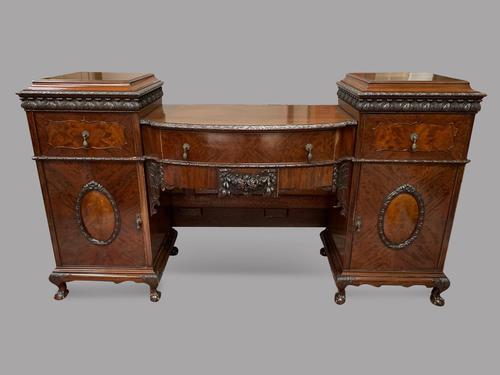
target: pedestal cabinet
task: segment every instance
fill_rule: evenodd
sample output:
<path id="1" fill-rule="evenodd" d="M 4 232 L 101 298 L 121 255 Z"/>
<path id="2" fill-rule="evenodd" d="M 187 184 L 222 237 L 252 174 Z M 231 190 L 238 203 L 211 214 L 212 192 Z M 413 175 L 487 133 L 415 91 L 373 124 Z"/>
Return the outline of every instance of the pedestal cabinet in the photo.
<path id="1" fill-rule="evenodd" d="M 467 81 L 426 73 L 351 73 L 338 83 L 339 105 L 162 105 L 162 83 L 151 74 L 80 72 L 38 80 L 19 94 L 28 119 L 52 241 L 56 267 L 49 279 L 59 288 L 54 298 L 61 300 L 68 295 L 67 282 L 75 280 L 134 281 L 148 284 L 151 302 L 161 299 L 157 288 L 169 256 L 178 254 L 175 226 L 257 226 L 320 227 L 324 246 L 319 252 L 327 257 L 338 289 L 334 300 L 339 304 L 345 303 L 347 285 L 424 285 L 431 288 L 431 302 L 439 307 L 445 303 L 441 293 L 451 285 L 444 272 L 444 264 L 474 120 L 484 94 L 472 89 Z"/>
<path id="2" fill-rule="evenodd" d="M 21 92 L 22 105 L 27 113 L 50 230 L 56 263 L 56 268 L 49 278 L 59 288 L 54 298 L 63 299 L 68 293 L 66 282 L 76 280 L 134 281 L 147 283 L 150 287 L 151 301 L 159 301 L 160 293 L 156 289 L 169 254 L 172 250 L 176 233 L 164 219 L 160 226 L 154 219 L 150 224 L 139 118 L 161 104 L 162 82 L 150 74 L 145 75 L 106 73 L 76 73 L 44 80 L 34 81 L 31 87 Z"/>
<path id="3" fill-rule="evenodd" d="M 471 89 L 468 82 L 436 75 L 403 73 L 360 73 L 348 75 L 338 83 L 339 105 L 358 120 L 356 146 L 349 177 L 350 204 L 344 227 L 333 225 L 322 234 L 339 291 L 336 295 L 337 304 L 345 303 L 345 286 L 367 284 L 378 286 L 387 284 L 408 286 L 421 284 L 432 288 L 431 302 L 440 306 L 445 303 L 440 294 L 450 286 L 449 280 L 443 272 L 444 262 L 464 168 L 475 113 L 479 110 L 479 102 L 484 95 Z"/>

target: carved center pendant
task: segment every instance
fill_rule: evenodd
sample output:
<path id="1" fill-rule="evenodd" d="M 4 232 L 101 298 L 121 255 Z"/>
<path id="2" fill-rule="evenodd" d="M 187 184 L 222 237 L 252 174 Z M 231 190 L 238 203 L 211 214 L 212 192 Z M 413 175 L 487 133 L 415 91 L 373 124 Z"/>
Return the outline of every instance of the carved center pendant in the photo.
<path id="1" fill-rule="evenodd" d="M 247 195 L 277 196 L 277 171 L 274 169 L 270 169 L 259 171 L 256 173 L 242 173 L 229 169 L 218 169 L 219 195 L 221 197 L 240 194 Z"/>

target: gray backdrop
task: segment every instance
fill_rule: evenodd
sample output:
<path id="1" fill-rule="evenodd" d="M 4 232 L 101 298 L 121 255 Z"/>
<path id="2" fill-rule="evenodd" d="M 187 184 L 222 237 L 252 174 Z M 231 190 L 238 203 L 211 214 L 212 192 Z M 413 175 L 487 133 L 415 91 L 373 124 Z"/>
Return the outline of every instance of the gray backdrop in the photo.
<path id="1" fill-rule="evenodd" d="M 334 372 L 415 373 L 459 370 L 484 373 L 498 361 L 498 269 L 499 265 L 497 180 L 499 132 L 498 11 L 490 2 L 424 1 L 376 1 L 359 2 L 307 1 L 299 2 L 275 1 L 116 1 L 2 2 L 0 11 L 1 65 L 0 87 L 1 103 L 1 270 L 0 371 L 9 374 L 71 370 L 71 374 L 153 372 L 183 374 L 330 373 Z M 179 235 L 180 256 L 171 259 L 161 284 L 162 300 L 156 304 L 149 303 L 146 285 L 72 282 L 69 297 L 61 303 L 51 300 L 56 288 L 46 280 L 54 265 L 45 215 L 25 116 L 14 93 L 39 77 L 81 70 L 152 72 L 166 82 L 164 103 L 337 103 L 335 82 L 351 71 L 430 71 L 470 80 L 473 87 L 489 93 L 478 115 L 469 154 L 473 162 L 467 166 L 446 265 L 453 286 L 445 293 L 446 308 L 435 308 L 428 300 L 429 290 L 422 287 L 347 288 L 347 304 L 338 307 L 333 300 L 335 288 L 326 260 L 319 255 L 319 229 L 181 229 Z"/>

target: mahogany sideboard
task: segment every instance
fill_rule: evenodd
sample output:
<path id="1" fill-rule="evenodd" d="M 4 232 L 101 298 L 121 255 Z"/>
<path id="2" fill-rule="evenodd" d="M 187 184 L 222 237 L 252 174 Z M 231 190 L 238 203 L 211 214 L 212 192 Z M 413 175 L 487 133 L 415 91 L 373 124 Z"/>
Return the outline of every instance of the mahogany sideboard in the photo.
<path id="1" fill-rule="evenodd" d="M 32 85 L 18 93 L 27 116 L 51 237 L 56 266 L 48 279 L 59 288 L 54 299 L 61 300 L 68 295 L 67 282 L 76 280 L 133 281 L 149 284 L 151 302 L 159 301 L 161 294 L 157 288 L 169 256 L 177 255 L 175 226 L 270 226 L 321 227 L 322 255 L 327 257 L 338 291 L 335 295 L 337 305 L 345 302 L 347 285 L 422 285 L 432 288 L 430 301 L 439 307 L 445 303 L 441 293 L 451 285 L 443 270 L 475 115 L 485 94 L 472 89 L 467 81 L 426 73 L 351 73 L 338 83 L 338 105 L 162 105 L 162 82 L 152 74 L 78 72 L 33 81 Z"/>

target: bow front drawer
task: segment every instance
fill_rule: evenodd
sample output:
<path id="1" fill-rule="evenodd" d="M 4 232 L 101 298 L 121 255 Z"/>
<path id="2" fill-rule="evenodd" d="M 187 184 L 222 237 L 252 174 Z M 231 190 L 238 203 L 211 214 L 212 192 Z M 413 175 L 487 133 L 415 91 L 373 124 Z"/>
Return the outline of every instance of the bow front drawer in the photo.
<path id="1" fill-rule="evenodd" d="M 36 113 L 36 128 L 41 154 L 52 156 L 85 156 L 108 157 L 131 156 L 135 155 L 135 150 L 132 133 L 130 116 L 119 114 L 108 114 L 104 116 L 100 114 L 74 114 L 52 113 Z"/>
<path id="2" fill-rule="evenodd" d="M 432 114 L 410 114 L 406 115 L 396 114 L 388 114 L 386 115 L 366 115 L 362 136 L 360 154 L 363 158 L 386 159 L 423 159 L 450 160 L 465 159 L 467 155 L 468 140 L 472 129 L 473 116 Z"/>
<path id="3" fill-rule="evenodd" d="M 306 131 L 248 132 L 233 132 L 161 130 L 161 151 L 163 159 L 194 163 L 228 163 L 232 164 L 245 163 L 291 163 L 301 165 L 330 162 L 334 160 L 336 132 L 331 130 L 326 131 Z"/>

